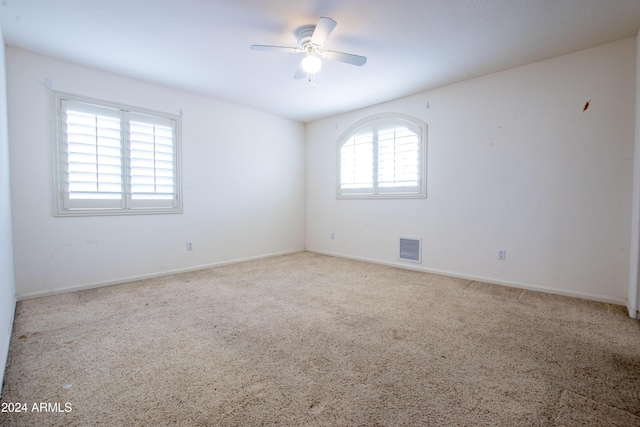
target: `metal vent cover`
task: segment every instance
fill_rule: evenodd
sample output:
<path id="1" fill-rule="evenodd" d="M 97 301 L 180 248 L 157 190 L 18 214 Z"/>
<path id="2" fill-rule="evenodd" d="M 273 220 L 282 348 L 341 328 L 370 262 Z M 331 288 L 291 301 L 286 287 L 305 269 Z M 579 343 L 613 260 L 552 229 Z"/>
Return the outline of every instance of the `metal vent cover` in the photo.
<path id="1" fill-rule="evenodd" d="M 399 259 L 401 260 L 414 262 L 421 263 L 421 238 L 417 238 L 399 237 Z"/>

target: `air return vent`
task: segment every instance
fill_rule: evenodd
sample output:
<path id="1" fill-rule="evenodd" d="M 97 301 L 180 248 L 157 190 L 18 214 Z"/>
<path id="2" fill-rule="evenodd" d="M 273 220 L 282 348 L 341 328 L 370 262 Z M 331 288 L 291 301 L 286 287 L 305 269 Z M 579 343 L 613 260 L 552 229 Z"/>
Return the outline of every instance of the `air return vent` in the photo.
<path id="1" fill-rule="evenodd" d="M 414 262 L 421 263 L 421 239 L 415 238 L 399 237 L 399 259 L 401 260 Z"/>

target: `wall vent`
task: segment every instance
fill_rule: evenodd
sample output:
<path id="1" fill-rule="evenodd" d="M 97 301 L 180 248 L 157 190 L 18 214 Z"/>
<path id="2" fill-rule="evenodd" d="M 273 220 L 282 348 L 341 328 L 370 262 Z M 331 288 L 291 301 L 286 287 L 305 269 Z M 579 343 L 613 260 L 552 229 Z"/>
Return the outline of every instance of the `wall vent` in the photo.
<path id="1" fill-rule="evenodd" d="M 421 239 L 417 238 L 399 237 L 399 259 L 401 260 L 414 262 L 421 263 Z"/>

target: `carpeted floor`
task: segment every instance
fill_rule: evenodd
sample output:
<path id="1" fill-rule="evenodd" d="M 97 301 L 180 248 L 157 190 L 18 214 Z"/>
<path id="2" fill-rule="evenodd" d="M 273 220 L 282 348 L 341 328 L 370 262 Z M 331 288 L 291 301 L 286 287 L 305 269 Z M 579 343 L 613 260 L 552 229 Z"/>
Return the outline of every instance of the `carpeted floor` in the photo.
<path id="1" fill-rule="evenodd" d="M 640 426 L 640 322 L 628 318 L 623 307 L 497 286 L 308 253 L 301 253 L 133 283 L 22 301 L 18 305 L 1 403 L 6 410 L 10 403 L 26 403 L 27 413 L 0 413 L 1 426 L 165 426 L 419 426 Z"/>

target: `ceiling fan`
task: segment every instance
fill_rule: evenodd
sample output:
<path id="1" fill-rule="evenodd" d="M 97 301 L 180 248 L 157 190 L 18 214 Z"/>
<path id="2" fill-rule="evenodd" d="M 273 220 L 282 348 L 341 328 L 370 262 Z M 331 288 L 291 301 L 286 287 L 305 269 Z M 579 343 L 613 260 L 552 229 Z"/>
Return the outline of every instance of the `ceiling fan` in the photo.
<path id="1" fill-rule="evenodd" d="M 263 45 L 251 45 L 250 49 L 258 51 L 280 51 L 294 53 L 306 53 L 306 57 L 302 59 L 298 68 L 294 75 L 294 79 L 299 79 L 309 76 L 310 80 L 321 68 L 322 64 L 322 59 L 332 60 L 354 65 L 361 66 L 366 63 L 367 58 L 363 56 L 327 50 L 322 49 L 326 40 L 337 24 L 335 20 L 325 17 L 321 17 L 316 25 L 306 25 L 299 28 L 296 32 L 298 47 L 290 47 Z"/>

